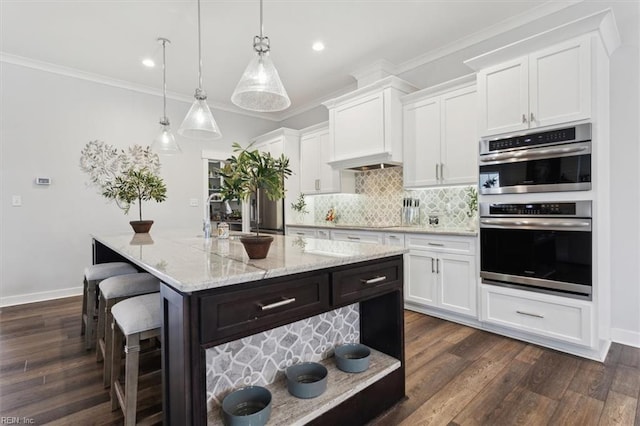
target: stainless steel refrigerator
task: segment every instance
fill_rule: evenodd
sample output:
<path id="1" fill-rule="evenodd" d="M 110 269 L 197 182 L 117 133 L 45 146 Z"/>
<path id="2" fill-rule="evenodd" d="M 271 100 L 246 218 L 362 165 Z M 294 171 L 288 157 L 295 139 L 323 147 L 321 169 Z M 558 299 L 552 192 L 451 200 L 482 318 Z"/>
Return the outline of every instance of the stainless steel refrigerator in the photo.
<path id="1" fill-rule="evenodd" d="M 263 191 L 258 191 L 258 200 L 254 194 L 250 199 L 250 225 L 252 233 L 256 231 L 256 218 L 258 219 L 259 228 L 260 232 L 264 232 L 266 234 L 284 234 L 284 199 L 273 201 L 269 200 Z M 259 200 L 259 217 L 257 218 L 257 202 Z"/>

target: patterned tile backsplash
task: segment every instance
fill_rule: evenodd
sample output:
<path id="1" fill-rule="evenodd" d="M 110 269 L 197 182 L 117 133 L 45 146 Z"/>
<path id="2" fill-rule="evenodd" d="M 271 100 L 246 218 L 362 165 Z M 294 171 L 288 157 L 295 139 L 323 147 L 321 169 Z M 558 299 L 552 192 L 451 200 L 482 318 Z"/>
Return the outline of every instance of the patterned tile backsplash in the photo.
<path id="1" fill-rule="evenodd" d="M 231 342 L 210 348 L 206 350 L 206 381 L 207 403 L 209 410 L 215 409 L 230 391 L 244 386 L 257 385 L 265 386 L 274 382 L 284 375 L 284 370 L 292 364 L 310 361 L 316 362 L 329 357 L 333 354 L 333 348 L 338 344 L 360 342 L 359 317 L 359 304 L 354 304 Z"/>
<path id="2" fill-rule="evenodd" d="M 336 224 L 371 226 L 397 226 L 402 224 L 401 217 L 403 198 L 414 198 L 420 200 L 420 225 L 425 225 L 428 221 L 428 216 L 434 214 L 440 215 L 440 227 L 453 228 L 466 228 L 468 223 L 467 208 L 468 190 L 471 186 L 442 187 L 417 190 L 403 190 L 402 171 L 401 167 L 390 168 L 358 172 L 355 177 L 355 194 L 340 194 L 318 195 L 312 196 L 314 200 L 314 222 L 324 224 L 327 211 L 332 207 L 336 211 Z"/>

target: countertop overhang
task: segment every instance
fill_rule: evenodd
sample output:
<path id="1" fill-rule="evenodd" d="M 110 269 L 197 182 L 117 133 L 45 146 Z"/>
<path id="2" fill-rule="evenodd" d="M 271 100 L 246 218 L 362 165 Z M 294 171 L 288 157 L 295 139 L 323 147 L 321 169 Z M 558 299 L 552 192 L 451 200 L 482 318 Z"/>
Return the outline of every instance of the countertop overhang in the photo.
<path id="1" fill-rule="evenodd" d="M 239 237 L 247 234 L 233 233 L 229 239 L 203 238 L 202 234 L 188 230 L 155 230 L 148 234 L 121 233 L 104 235 L 100 234 L 92 234 L 93 239 L 121 255 L 126 259 L 148 271 L 166 284 L 183 293 L 188 293 L 246 282 L 322 269 L 404 254 L 409 251 L 401 247 L 342 241 L 325 240 L 303 237 L 295 237 L 275 235 L 267 259 L 248 259 Z"/>

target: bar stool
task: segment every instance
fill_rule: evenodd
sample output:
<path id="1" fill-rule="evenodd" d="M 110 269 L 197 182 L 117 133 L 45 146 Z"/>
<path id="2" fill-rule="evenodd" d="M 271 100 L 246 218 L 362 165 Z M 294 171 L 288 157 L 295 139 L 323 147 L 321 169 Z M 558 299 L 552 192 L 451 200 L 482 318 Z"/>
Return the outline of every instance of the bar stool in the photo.
<path id="1" fill-rule="evenodd" d="M 103 377 L 103 383 L 105 388 L 110 386 L 111 370 L 111 340 L 112 334 L 110 331 L 112 320 L 111 309 L 117 303 L 130 297 L 152 293 L 159 292 L 160 281 L 155 277 L 148 273 L 135 273 L 131 274 L 120 275 L 108 278 L 102 281 L 99 286 L 100 292 L 98 312 L 96 353 L 97 363 L 104 360 Z"/>
<path id="2" fill-rule="evenodd" d="M 85 349 L 89 350 L 93 348 L 95 344 L 96 332 L 95 326 L 96 326 L 97 289 L 101 281 L 105 279 L 114 276 L 134 273 L 138 272 L 131 264 L 124 262 L 111 262 L 107 263 L 95 264 L 85 268 L 84 273 L 82 319 L 81 334 L 85 335 Z"/>
<path id="3" fill-rule="evenodd" d="M 136 417 L 138 386 L 140 346 L 141 341 L 159 336 L 161 331 L 161 298 L 159 292 L 145 295 L 132 297 L 117 303 L 112 307 L 111 311 L 113 318 L 112 324 L 111 381 L 110 393 L 112 410 L 116 410 L 120 406 L 124 414 L 125 426 L 136 425 Z M 124 385 L 120 383 L 119 378 L 121 367 L 123 340 L 124 338 L 125 367 Z M 161 420 L 161 414 L 156 414 L 157 420 Z"/>

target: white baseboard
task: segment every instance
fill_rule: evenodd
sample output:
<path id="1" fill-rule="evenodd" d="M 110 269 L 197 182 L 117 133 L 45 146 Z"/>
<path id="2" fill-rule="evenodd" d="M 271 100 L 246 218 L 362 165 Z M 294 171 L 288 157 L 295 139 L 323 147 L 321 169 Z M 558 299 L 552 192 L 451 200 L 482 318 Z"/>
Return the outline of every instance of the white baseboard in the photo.
<path id="1" fill-rule="evenodd" d="M 3 307 L 30 303 L 43 301 L 56 299 L 73 296 L 82 295 L 83 291 L 83 287 L 75 287 L 57 290 L 27 294 L 14 296 L 0 297 L 0 307 Z"/>
<path id="2" fill-rule="evenodd" d="M 626 345 L 640 348 L 640 332 L 637 332 L 623 329 L 613 328 L 611 330 L 611 338 L 614 342 Z"/>

